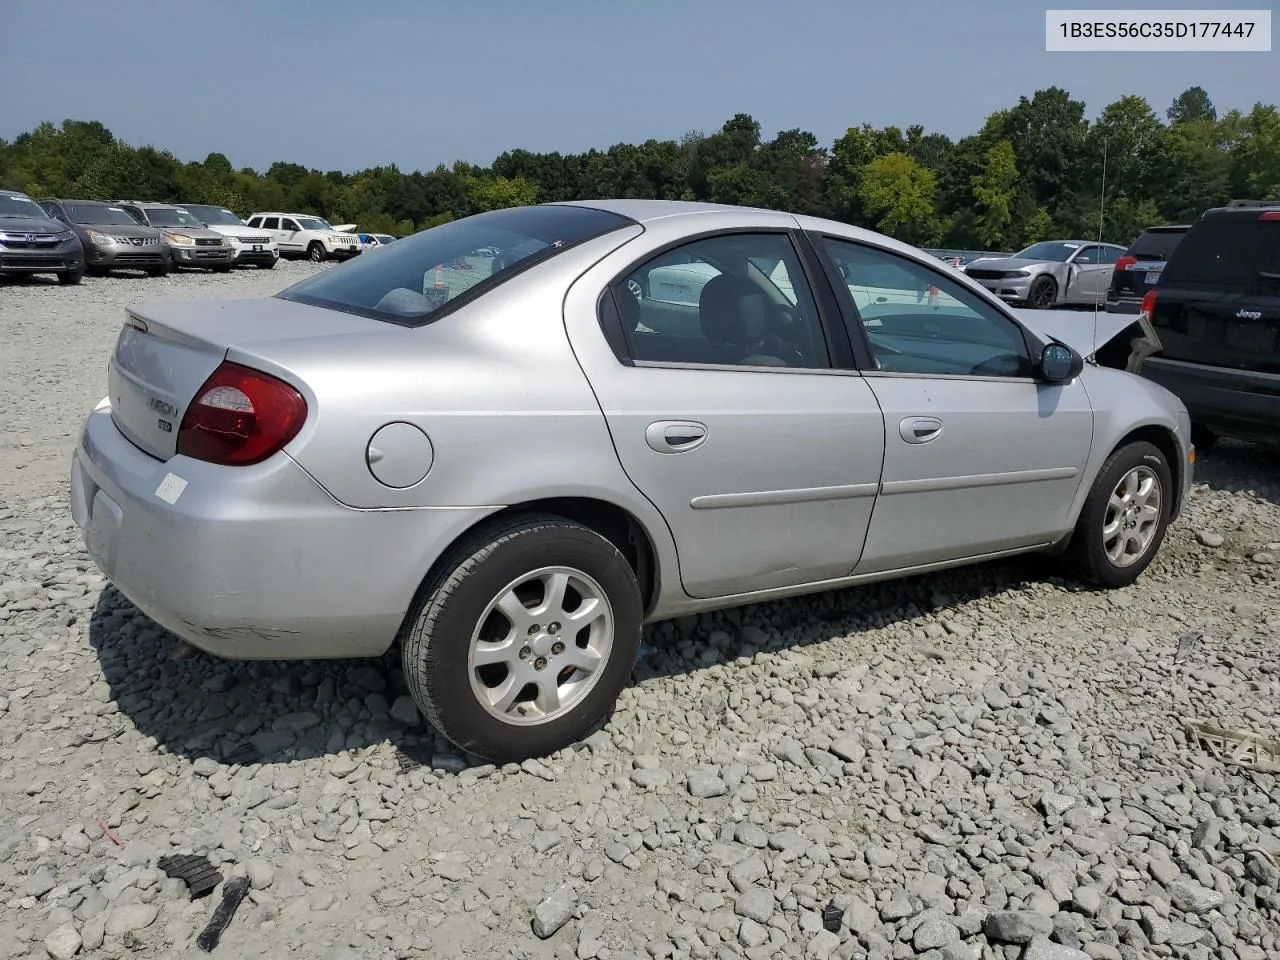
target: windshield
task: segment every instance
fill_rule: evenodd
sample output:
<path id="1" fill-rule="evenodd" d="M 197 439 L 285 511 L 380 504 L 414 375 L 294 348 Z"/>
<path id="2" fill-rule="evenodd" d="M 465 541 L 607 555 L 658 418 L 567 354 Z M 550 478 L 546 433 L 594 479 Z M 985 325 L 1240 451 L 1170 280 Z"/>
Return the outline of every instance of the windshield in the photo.
<path id="1" fill-rule="evenodd" d="M 181 210 L 173 208 L 151 208 L 144 210 L 152 226 L 161 227 L 176 227 L 203 228 L 202 222 L 185 209 Z"/>
<path id="2" fill-rule="evenodd" d="M 633 223 L 623 216 L 584 207 L 548 205 L 502 209 L 453 221 L 396 241 L 386 253 L 357 259 L 303 280 L 279 294 L 280 298 L 359 314 L 410 326 L 427 324 L 447 304 L 455 306 L 494 288 L 520 267 L 548 258 L 576 244 Z"/>
<path id="3" fill-rule="evenodd" d="M 207 205 L 194 205 L 185 208 L 191 213 L 205 223 L 211 225 L 220 225 L 243 226 L 243 222 L 231 210 Z"/>
<path id="4" fill-rule="evenodd" d="M 381 244 L 386 244 L 391 242 L 395 240 L 395 238 L 391 236 L 387 235 L 374 235 L 374 238 Z"/>
<path id="5" fill-rule="evenodd" d="M 311 217 L 297 217 L 296 220 L 301 230 L 331 230 L 333 229 L 329 223 L 321 218 Z"/>
<path id="6" fill-rule="evenodd" d="M 1045 261 L 1064 262 L 1079 249 L 1080 245 L 1058 241 L 1043 241 L 1032 245 L 1015 254 L 1014 258 Z"/>
<path id="7" fill-rule="evenodd" d="M 138 226 L 138 221 L 126 212 L 123 208 L 94 203 L 70 203 L 65 205 L 69 217 L 72 222 L 79 224 L 105 225 Z"/>
<path id="8" fill-rule="evenodd" d="M 33 201 L 27 198 L 4 195 L 0 195 L 0 217 L 7 217 L 48 219 L 48 216 L 40 206 Z"/>

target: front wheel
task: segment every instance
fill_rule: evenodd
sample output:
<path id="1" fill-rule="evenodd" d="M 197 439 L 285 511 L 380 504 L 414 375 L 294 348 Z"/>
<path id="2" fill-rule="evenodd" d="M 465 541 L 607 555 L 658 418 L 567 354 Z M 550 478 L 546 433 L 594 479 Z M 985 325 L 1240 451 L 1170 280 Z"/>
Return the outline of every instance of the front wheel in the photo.
<path id="1" fill-rule="evenodd" d="M 1035 279 L 1032 284 L 1028 296 L 1028 306 L 1038 309 L 1047 309 L 1053 306 L 1057 298 L 1057 284 L 1051 277 L 1042 276 Z"/>
<path id="2" fill-rule="evenodd" d="M 152 267 L 146 269 L 148 276 L 155 278 L 167 276 L 171 271 L 172 267 L 168 264 Z"/>
<path id="3" fill-rule="evenodd" d="M 607 716 L 629 676 L 639 647 L 643 611 L 635 572 L 613 543 L 589 528 L 555 516 L 539 515 L 516 518 L 478 532 L 454 550 L 417 597 L 403 646 L 403 663 L 411 694 L 434 727 L 462 750 L 497 764 L 553 753 L 580 740 Z"/>
<path id="4" fill-rule="evenodd" d="M 85 270 L 84 265 L 70 270 L 60 272 L 56 275 L 60 285 L 77 285 L 81 283 Z"/>
<path id="5" fill-rule="evenodd" d="M 270 261 L 263 261 L 258 263 L 258 267 L 261 269 L 266 269 L 270 270 L 275 268 L 277 262 L 274 258 Z"/>
<path id="6" fill-rule="evenodd" d="M 1103 466 L 1084 504 L 1073 539 L 1071 560 L 1076 573 L 1088 583 L 1109 588 L 1124 587 L 1133 584 L 1153 560 L 1165 536 L 1170 514 L 1172 490 L 1172 474 L 1166 458 L 1156 446 L 1144 441 L 1130 443 L 1113 453 Z"/>
<path id="7" fill-rule="evenodd" d="M 310 261 L 318 263 L 324 261 L 329 257 L 323 244 L 318 241 L 313 241 L 308 248 L 308 254 Z"/>

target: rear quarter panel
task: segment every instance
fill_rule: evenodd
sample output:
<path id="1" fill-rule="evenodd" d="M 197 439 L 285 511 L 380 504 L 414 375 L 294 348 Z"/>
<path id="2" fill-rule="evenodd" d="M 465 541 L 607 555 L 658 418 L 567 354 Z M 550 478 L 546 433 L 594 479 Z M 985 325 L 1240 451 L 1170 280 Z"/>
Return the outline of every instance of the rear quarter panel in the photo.
<path id="1" fill-rule="evenodd" d="M 638 226 L 589 242 L 510 280 L 479 300 L 421 328 L 400 328 L 369 318 L 378 335 L 344 339 L 340 350 L 317 338 L 232 348 L 228 358 L 249 363 L 305 386 L 314 403 L 311 423 L 286 450 L 329 493 L 345 505 L 367 509 L 504 506 L 550 497 L 593 497 L 627 509 L 658 539 L 663 521 L 623 474 L 599 407 L 566 338 L 563 320 L 564 290 L 591 264 L 641 230 Z M 365 459 L 369 441 L 379 428 L 394 421 L 416 424 L 432 441 L 432 463 L 426 478 L 410 488 L 392 489 L 375 480 Z"/>

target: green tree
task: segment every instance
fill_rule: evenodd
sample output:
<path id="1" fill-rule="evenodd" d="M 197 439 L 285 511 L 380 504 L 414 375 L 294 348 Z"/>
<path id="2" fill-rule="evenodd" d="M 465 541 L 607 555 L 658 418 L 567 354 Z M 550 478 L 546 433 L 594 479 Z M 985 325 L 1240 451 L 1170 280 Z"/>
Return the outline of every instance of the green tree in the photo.
<path id="1" fill-rule="evenodd" d="M 1191 123 L 1203 121 L 1215 122 L 1217 118 L 1216 109 L 1206 91 L 1197 85 L 1185 90 L 1176 97 L 1166 112 L 1166 118 L 1173 124 Z"/>
<path id="2" fill-rule="evenodd" d="M 1013 221 L 1013 209 L 1016 198 L 1018 174 L 1013 146 L 1009 140 L 1002 140 L 986 151 L 983 170 L 970 179 L 976 206 L 976 235 L 984 245 L 995 247 L 1005 246 Z"/>
<path id="3" fill-rule="evenodd" d="M 858 182 L 858 196 L 861 206 L 874 219 L 879 230 L 907 242 L 928 243 L 936 237 L 934 197 L 937 177 L 933 171 L 920 165 L 905 152 L 894 152 L 870 161 L 860 171 Z"/>

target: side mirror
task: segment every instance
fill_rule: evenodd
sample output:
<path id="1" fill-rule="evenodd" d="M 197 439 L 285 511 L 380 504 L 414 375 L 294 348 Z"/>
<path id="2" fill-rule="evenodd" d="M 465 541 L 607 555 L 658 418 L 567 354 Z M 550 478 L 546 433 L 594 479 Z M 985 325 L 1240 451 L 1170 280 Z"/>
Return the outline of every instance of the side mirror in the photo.
<path id="1" fill-rule="evenodd" d="M 1043 349 L 1038 365 L 1040 377 L 1047 382 L 1056 383 L 1066 383 L 1076 378 L 1082 372 L 1084 365 L 1083 357 L 1068 346 L 1057 342 L 1052 342 Z"/>

